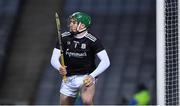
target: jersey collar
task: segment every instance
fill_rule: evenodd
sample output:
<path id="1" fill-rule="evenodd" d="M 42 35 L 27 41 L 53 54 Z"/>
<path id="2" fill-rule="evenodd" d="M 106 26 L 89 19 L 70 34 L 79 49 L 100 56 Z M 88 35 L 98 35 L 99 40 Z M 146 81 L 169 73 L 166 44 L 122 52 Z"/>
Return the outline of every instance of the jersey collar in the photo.
<path id="1" fill-rule="evenodd" d="M 86 30 L 85 33 L 82 35 L 77 34 L 77 35 L 74 36 L 75 38 L 80 39 L 86 36 L 88 33 Z"/>

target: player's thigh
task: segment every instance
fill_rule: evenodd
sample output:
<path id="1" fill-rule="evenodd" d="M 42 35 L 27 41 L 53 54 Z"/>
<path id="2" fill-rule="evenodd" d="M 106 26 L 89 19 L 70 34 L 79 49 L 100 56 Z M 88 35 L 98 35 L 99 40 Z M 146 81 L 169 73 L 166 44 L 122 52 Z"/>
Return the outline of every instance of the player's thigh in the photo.
<path id="1" fill-rule="evenodd" d="M 73 97 L 67 96 L 63 94 L 60 94 L 60 104 L 63 105 L 73 105 L 75 102 L 75 98 Z"/>
<path id="2" fill-rule="evenodd" d="M 95 84 L 94 84 L 89 87 L 85 87 L 84 85 L 81 89 L 81 96 L 83 100 L 87 101 L 92 100 L 95 92 Z"/>

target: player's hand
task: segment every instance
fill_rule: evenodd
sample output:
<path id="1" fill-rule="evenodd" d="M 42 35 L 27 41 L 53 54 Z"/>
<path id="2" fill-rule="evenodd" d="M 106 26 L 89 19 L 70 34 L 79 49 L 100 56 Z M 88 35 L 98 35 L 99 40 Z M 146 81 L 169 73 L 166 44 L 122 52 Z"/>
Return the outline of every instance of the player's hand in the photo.
<path id="1" fill-rule="evenodd" d="M 61 66 L 59 72 L 62 76 L 66 75 L 67 73 L 66 67 L 68 66 Z"/>
<path id="2" fill-rule="evenodd" d="M 94 78 L 90 75 L 86 75 L 83 81 L 83 82 L 86 87 L 93 85 Z"/>

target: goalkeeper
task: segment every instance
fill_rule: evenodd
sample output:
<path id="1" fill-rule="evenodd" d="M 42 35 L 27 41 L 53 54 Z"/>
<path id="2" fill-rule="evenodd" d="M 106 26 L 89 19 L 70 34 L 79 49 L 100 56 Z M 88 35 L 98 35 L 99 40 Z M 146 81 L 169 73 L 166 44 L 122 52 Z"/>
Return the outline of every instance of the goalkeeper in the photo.
<path id="1" fill-rule="evenodd" d="M 80 91 L 81 97 L 84 105 L 92 105 L 93 103 L 93 98 L 95 91 L 95 83 L 98 76 L 109 67 L 110 63 L 107 53 L 100 41 L 96 36 L 92 35 L 87 31 L 91 24 L 91 17 L 85 13 L 81 12 L 74 12 L 69 18 L 69 32 L 65 32 L 61 34 L 62 36 L 62 48 L 64 56 L 64 61 L 66 66 L 62 66 L 59 61 L 60 55 L 59 42 L 57 42 L 56 46 L 53 51 L 51 59 L 51 63 L 54 68 L 57 69 L 62 76 L 66 75 L 67 76 L 67 80 L 65 83 L 63 80 L 61 86 L 60 91 L 60 104 L 63 105 L 70 105 L 74 104 L 77 93 Z M 100 62 L 96 68 L 95 64 L 95 59 L 96 55 L 100 60 Z"/>

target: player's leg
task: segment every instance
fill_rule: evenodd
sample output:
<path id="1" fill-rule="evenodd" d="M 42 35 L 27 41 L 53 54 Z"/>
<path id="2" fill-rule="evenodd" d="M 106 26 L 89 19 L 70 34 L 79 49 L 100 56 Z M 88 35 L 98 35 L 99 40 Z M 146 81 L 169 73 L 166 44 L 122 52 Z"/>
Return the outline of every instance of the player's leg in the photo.
<path id="1" fill-rule="evenodd" d="M 73 105 L 75 102 L 75 98 L 73 97 L 67 96 L 63 94 L 60 94 L 60 105 Z"/>
<path id="2" fill-rule="evenodd" d="M 78 87 L 73 86 L 75 85 L 74 80 L 76 76 L 70 76 L 72 77 L 67 77 L 67 81 L 65 84 L 64 80 L 61 85 L 60 92 L 60 104 L 63 105 L 73 105 L 75 102 L 76 96 L 78 91 Z"/>
<path id="3" fill-rule="evenodd" d="M 81 89 L 81 96 L 83 103 L 83 104 L 88 105 L 93 105 L 93 99 L 95 91 L 95 84 L 92 85 L 88 87 L 83 86 Z"/>

